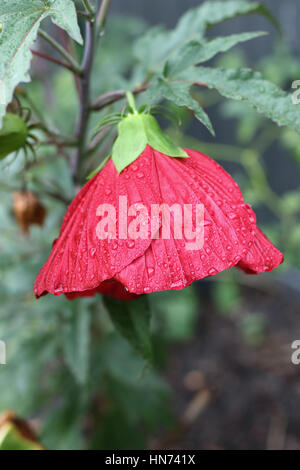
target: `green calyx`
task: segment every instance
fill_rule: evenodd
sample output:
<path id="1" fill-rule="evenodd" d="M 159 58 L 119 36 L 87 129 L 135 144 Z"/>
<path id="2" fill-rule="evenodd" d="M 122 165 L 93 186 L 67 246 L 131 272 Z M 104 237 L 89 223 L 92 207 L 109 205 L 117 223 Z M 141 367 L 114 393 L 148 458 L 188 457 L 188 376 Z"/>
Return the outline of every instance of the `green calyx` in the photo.
<path id="1" fill-rule="evenodd" d="M 145 149 L 147 145 L 160 152 L 171 157 L 189 158 L 187 154 L 182 148 L 175 145 L 167 135 L 163 133 L 156 120 L 151 114 L 136 113 L 128 114 L 118 125 L 118 136 L 114 144 L 112 151 L 112 159 L 119 173 L 138 158 Z"/>
<path id="2" fill-rule="evenodd" d="M 0 160 L 4 159 L 8 155 L 19 150 L 20 149 L 25 146 L 28 135 L 28 129 L 22 118 L 15 114 L 7 113 L 3 120 L 3 125 L 0 131 Z"/>
<path id="3" fill-rule="evenodd" d="M 183 158 L 189 158 L 188 154 L 181 148 L 174 144 L 172 141 L 161 129 L 155 118 L 150 114 L 151 110 L 147 111 L 144 107 L 137 109 L 134 97 L 131 92 L 127 92 L 126 95 L 128 102 L 128 113 L 123 115 L 118 114 L 109 116 L 102 121 L 97 127 L 97 131 L 107 125 L 118 124 L 118 136 L 113 146 L 111 157 L 118 172 L 119 173 L 136 160 L 143 152 L 148 145 L 157 151 L 170 157 Z M 88 179 L 94 176 L 97 172 L 101 170 L 110 157 L 107 157 L 96 170 L 89 175 Z"/>

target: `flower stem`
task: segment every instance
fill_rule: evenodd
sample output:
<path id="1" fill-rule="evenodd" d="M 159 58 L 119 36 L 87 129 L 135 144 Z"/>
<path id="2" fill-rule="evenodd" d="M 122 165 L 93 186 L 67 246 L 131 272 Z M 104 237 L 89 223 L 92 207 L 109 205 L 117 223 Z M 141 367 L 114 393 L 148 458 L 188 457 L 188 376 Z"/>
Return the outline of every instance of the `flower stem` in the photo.
<path id="1" fill-rule="evenodd" d="M 90 94 L 91 76 L 97 40 L 98 33 L 102 32 L 105 24 L 109 6 L 111 0 L 102 0 L 97 17 L 97 22 L 86 21 L 86 30 L 85 39 L 84 54 L 81 68 L 82 72 L 80 79 L 80 108 L 75 133 L 75 139 L 79 141 L 79 145 L 75 152 L 71 161 L 71 172 L 75 182 L 79 183 L 82 163 L 87 150 L 87 132 L 91 109 L 90 102 Z"/>
<path id="2" fill-rule="evenodd" d="M 82 71 L 79 65 L 75 59 L 67 52 L 65 48 L 60 45 L 56 40 L 49 35 L 44 30 L 40 29 L 38 34 L 60 53 L 67 61 L 78 75 L 81 75 Z"/>
<path id="3" fill-rule="evenodd" d="M 64 62 L 54 57 L 44 53 L 40 51 L 31 49 L 31 52 L 35 55 L 39 57 L 54 63 L 65 68 L 66 68 L 76 74 L 79 72 L 70 64 L 66 62 Z"/>
<path id="4" fill-rule="evenodd" d="M 126 97 L 130 107 L 131 107 L 135 115 L 136 114 L 138 113 L 137 109 L 136 104 L 133 93 L 131 91 L 127 91 L 126 93 Z"/>
<path id="5" fill-rule="evenodd" d="M 92 103 L 91 108 L 92 111 L 99 111 L 112 104 L 126 97 L 126 91 L 124 90 L 117 90 L 115 91 L 103 94 Z M 151 85 L 146 85 L 137 88 L 131 92 L 133 95 L 137 95 L 147 90 L 150 86 Z"/>
<path id="6" fill-rule="evenodd" d="M 75 181 L 79 180 L 79 172 L 82 160 L 84 156 L 86 145 L 87 132 L 90 112 L 90 85 L 91 75 L 94 57 L 95 45 L 95 37 L 94 24 L 86 20 L 85 46 L 82 66 L 82 74 L 80 78 L 80 104 L 79 113 L 75 133 L 75 138 L 80 142 L 74 154 L 71 164 L 71 171 Z"/>

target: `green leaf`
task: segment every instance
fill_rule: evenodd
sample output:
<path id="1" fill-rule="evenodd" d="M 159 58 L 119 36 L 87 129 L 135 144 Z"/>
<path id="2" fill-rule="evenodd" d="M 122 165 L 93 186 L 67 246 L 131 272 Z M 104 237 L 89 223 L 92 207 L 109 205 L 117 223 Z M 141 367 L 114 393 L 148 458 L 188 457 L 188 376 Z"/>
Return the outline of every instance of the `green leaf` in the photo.
<path id="1" fill-rule="evenodd" d="M 293 104 L 290 94 L 281 90 L 274 84 L 263 79 L 261 74 L 250 69 L 226 69 L 201 67 L 197 67 L 181 75 L 181 79 L 191 80 L 194 82 L 203 82 L 210 88 L 214 88 L 218 90 L 220 94 L 226 97 L 244 102 L 275 122 L 280 126 L 286 126 L 300 133 L 300 118 L 299 107 Z"/>
<path id="2" fill-rule="evenodd" d="M 267 8 L 262 3 L 245 0 L 220 0 L 218 1 L 207 1 L 204 3 L 197 9 L 187 12 L 185 22 L 182 18 L 182 23 L 186 27 L 182 28 L 188 32 L 188 27 L 192 27 L 193 31 L 198 23 L 200 29 L 203 31 L 210 27 L 218 24 L 229 19 L 248 14 L 258 14 L 263 16 L 267 19 L 280 31 L 280 26 L 277 20 Z M 194 14 L 197 16 L 193 18 Z"/>
<path id="3" fill-rule="evenodd" d="M 176 157 L 187 158 L 188 156 L 184 150 L 174 144 L 161 130 L 154 117 L 148 114 L 136 114 L 128 114 L 118 125 L 118 136 L 112 150 L 112 159 L 119 173 L 130 164 L 138 158 L 145 149 L 148 143 L 154 149 L 171 157 Z"/>
<path id="4" fill-rule="evenodd" d="M 0 131 L 0 160 L 4 159 L 8 155 L 20 149 L 25 145 L 28 134 L 28 129 L 26 125 L 22 119 L 18 116 L 7 112 L 3 120 L 3 125 Z"/>
<path id="5" fill-rule="evenodd" d="M 201 41 L 204 37 L 206 31 L 209 27 L 220 23 L 226 20 L 242 15 L 256 13 L 264 16 L 280 29 L 277 21 L 267 9 L 262 4 L 255 2 L 243 0 L 230 0 L 228 1 L 221 0 L 217 1 L 207 1 L 198 7 L 190 10 L 183 15 L 176 26 L 174 30 L 168 31 L 161 27 L 156 27 L 147 32 L 136 44 L 135 49 L 136 56 L 141 62 L 145 64 L 145 68 L 154 72 L 161 71 L 164 62 L 176 51 L 185 44 L 193 40 Z"/>
<path id="6" fill-rule="evenodd" d="M 209 60 L 219 53 L 227 51 L 239 43 L 247 41 L 265 35 L 265 32 L 251 32 L 249 33 L 235 34 L 225 37 L 219 37 L 207 42 L 192 41 L 186 44 L 171 58 L 170 63 L 167 67 L 167 77 L 174 76 L 178 73 L 192 66 Z"/>
<path id="7" fill-rule="evenodd" d="M 64 356 L 67 363 L 76 380 L 80 384 L 86 383 L 89 369 L 90 352 L 90 316 L 87 309 L 81 309 L 78 307 L 82 304 L 77 301 L 72 306 L 69 317 L 63 331 L 64 333 L 63 339 L 64 343 Z"/>
<path id="8" fill-rule="evenodd" d="M 150 324 L 151 314 L 148 302 L 148 299 L 146 295 L 142 295 L 136 299 L 129 301 L 123 301 L 107 296 L 103 297 L 105 306 L 116 329 L 145 360 L 152 363 L 152 350 L 150 334 Z"/>
<path id="9" fill-rule="evenodd" d="M 69 35 L 77 42 L 81 45 L 83 44 L 83 39 L 78 25 L 76 9 L 73 0 L 51 0 L 47 2 L 50 6 L 50 14 L 53 21 L 56 24 L 61 28 L 68 32 Z"/>
<path id="10" fill-rule="evenodd" d="M 215 135 L 215 133 L 210 119 L 198 101 L 193 98 L 190 93 L 191 84 L 187 81 L 179 81 L 164 80 L 163 78 L 159 78 L 156 84 L 147 91 L 147 99 L 156 101 L 160 100 L 164 98 L 169 100 L 177 105 L 181 107 L 184 106 L 193 111 L 196 117 L 201 123 L 205 125 L 212 135 Z"/>
<path id="11" fill-rule="evenodd" d="M 83 43 L 77 21 L 75 6 L 72 0 L 54 0 L 50 1 L 34 0 L 30 1 L 20 0 L 1 0 L 0 9 L 0 23 L 2 27 L 0 35 L 0 126 L 7 105 L 12 99 L 14 88 L 21 82 L 29 82 L 28 72 L 32 55 L 30 51 L 32 44 L 36 38 L 40 23 L 46 18 L 50 16 L 56 24 L 67 31 L 71 37 L 80 43 Z"/>

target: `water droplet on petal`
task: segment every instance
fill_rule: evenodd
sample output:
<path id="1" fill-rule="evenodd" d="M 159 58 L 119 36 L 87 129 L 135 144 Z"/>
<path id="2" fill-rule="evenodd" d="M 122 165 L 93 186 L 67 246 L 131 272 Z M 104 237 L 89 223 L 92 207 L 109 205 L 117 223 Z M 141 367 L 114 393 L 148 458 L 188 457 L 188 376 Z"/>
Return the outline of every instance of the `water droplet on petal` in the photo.
<path id="1" fill-rule="evenodd" d="M 153 269 L 155 268 L 149 267 L 147 270 L 149 276 L 152 276 L 153 275 L 155 270 Z"/>
<path id="2" fill-rule="evenodd" d="M 95 256 L 96 252 L 96 248 L 94 247 L 95 248 L 91 248 L 90 251 L 90 256 L 93 257 Z"/>
<path id="3" fill-rule="evenodd" d="M 135 247 L 135 243 L 134 240 L 128 240 L 127 239 L 126 244 L 128 248 L 133 248 Z"/>
<path id="4" fill-rule="evenodd" d="M 54 292 L 55 294 L 59 294 L 63 292 L 63 287 L 61 284 L 59 287 L 54 290 Z"/>
<path id="5" fill-rule="evenodd" d="M 204 226 L 211 226 L 212 224 L 212 222 L 210 221 L 205 220 L 204 222 Z"/>
<path id="6" fill-rule="evenodd" d="M 111 248 L 112 250 L 116 250 L 118 248 L 118 244 L 117 240 L 113 240 L 111 243 Z"/>

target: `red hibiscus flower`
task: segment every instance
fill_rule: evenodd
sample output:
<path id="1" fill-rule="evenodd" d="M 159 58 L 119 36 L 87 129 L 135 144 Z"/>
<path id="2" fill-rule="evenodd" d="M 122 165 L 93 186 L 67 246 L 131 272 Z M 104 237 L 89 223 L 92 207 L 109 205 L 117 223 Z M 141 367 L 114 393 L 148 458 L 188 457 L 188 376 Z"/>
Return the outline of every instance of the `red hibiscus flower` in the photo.
<path id="1" fill-rule="evenodd" d="M 195 281 L 235 266 L 249 273 L 260 273 L 273 270 L 283 261 L 283 256 L 272 244 L 256 225 L 256 217 L 250 206 L 245 203 L 237 184 L 223 168 L 204 154 L 188 149 L 182 155 L 190 158 L 173 158 L 156 149 L 163 145 L 149 145 L 150 137 L 138 158 L 123 168 L 116 169 L 116 160 L 110 159 L 106 164 L 82 189 L 71 204 L 63 221 L 59 237 L 54 244 L 50 257 L 37 277 L 34 290 L 37 297 L 50 293 L 57 295 L 64 293 L 69 298 L 93 295 L 98 292 L 126 300 L 140 294 L 169 289 L 182 289 Z M 152 208 L 162 204 L 172 207 L 194 207 L 191 211 L 194 218 L 196 205 L 204 207 L 202 225 L 203 245 L 189 250 L 190 237 L 185 234 L 180 238 L 171 223 L 169 237 L 162 237 L 163 221 L 161 215 L 156 220 L 156 233 L 151 228 L 151 223 L 147 224 Z M 143 236 L 133 238 L 127 234 L 138 227 Z M 172 211 L 171 216 L 174 223 L 177 216 Z M 123 219 L 126 211 L 129 220 Z M 102 234 L 107 229 L 107 238 Z M 108 215 L 110 207 L 113 211 Z"/>

